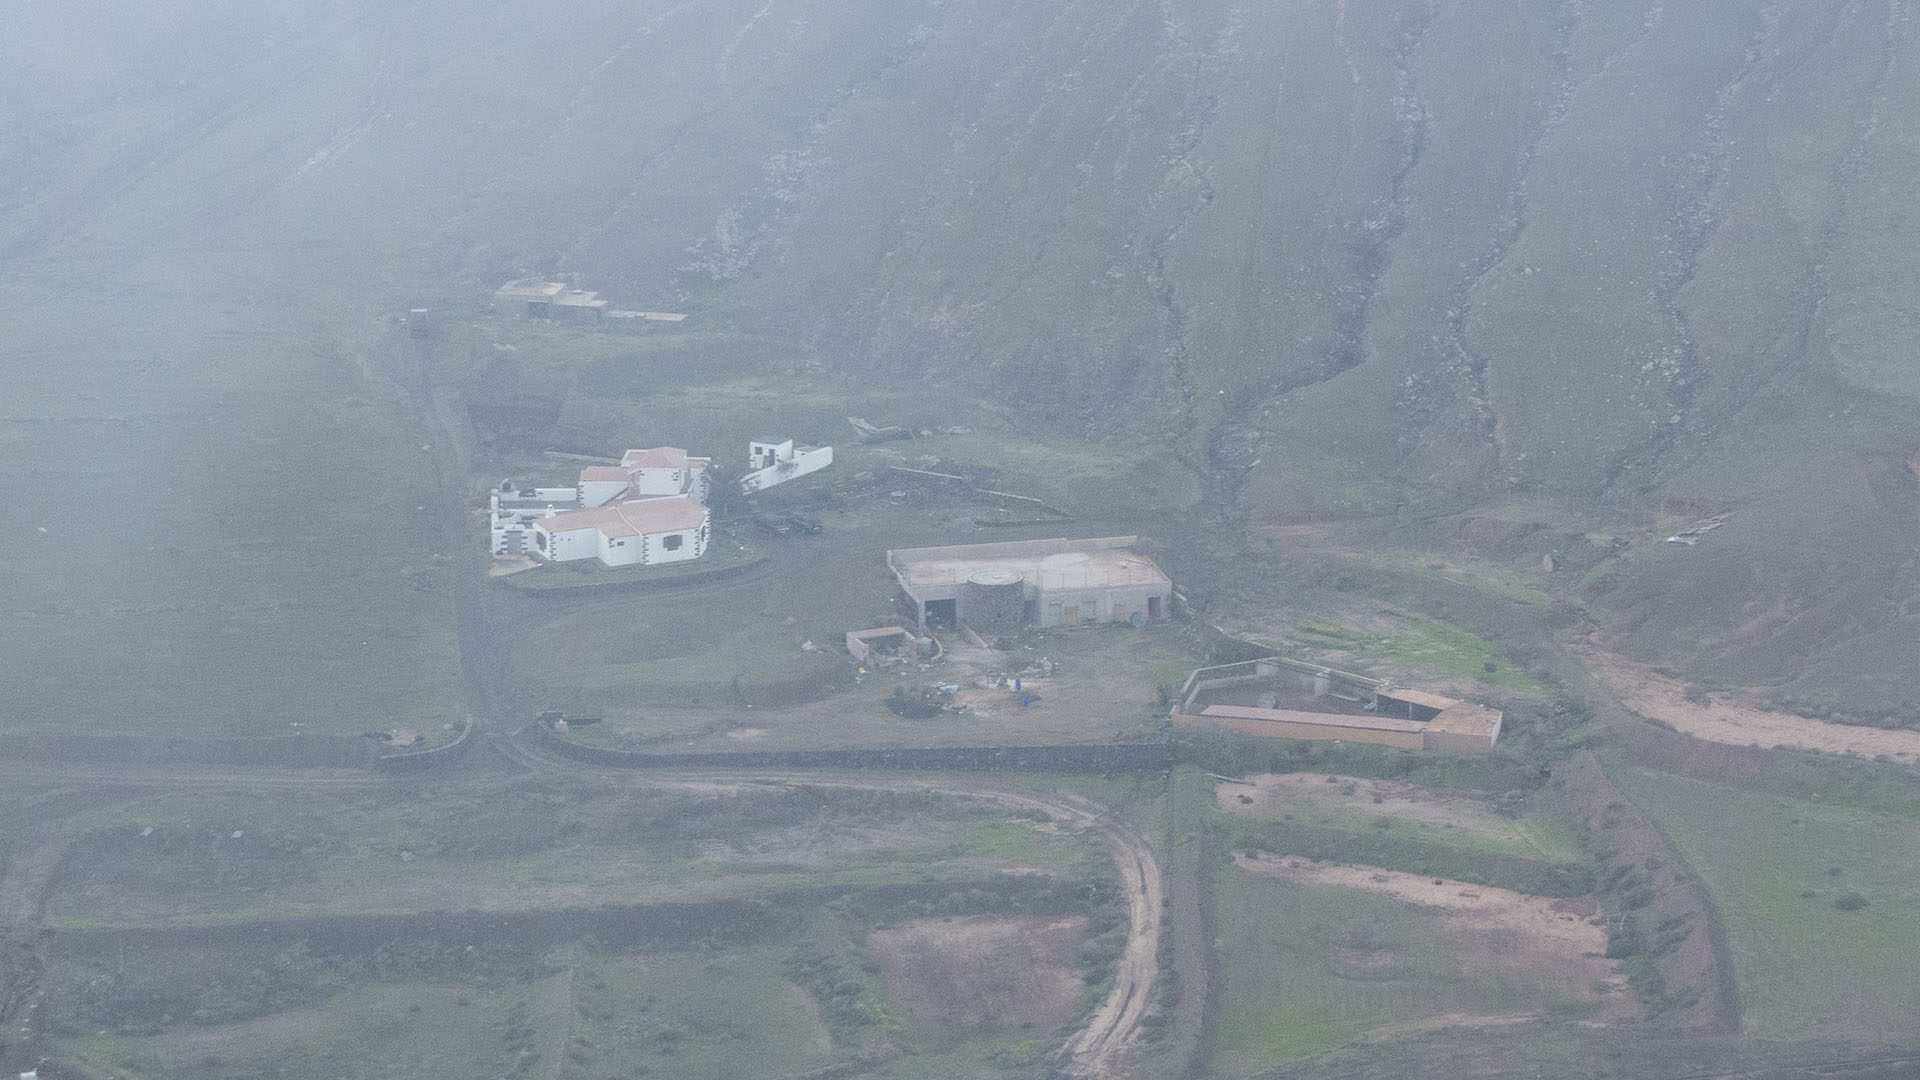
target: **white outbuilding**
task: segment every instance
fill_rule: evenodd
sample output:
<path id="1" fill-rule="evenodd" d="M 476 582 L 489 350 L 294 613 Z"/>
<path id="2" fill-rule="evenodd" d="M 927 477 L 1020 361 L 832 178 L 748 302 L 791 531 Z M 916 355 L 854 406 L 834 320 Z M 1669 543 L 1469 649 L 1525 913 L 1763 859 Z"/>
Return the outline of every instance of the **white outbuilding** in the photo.
<path id="1" fill-rule="evenodd" d="M 685 495 L 704 503 L 710 492 L 710 479 L 707 471 L 711 458 L 689 456 L 684 449 L 672 447 L 627 450 L 618 466 L 591 466 L 580 471 L 579 502 L 585 508 L 600 507 L 619 500 Z"/>
<path id="2" fill-rule="evenodd" d="M 743 493 L 750 494 L 826 468 L 833 462 L 833 450 L 831 446 L 818 447 L 796 446 L 792 438 L 771 437 L 751 440 L 749 445 L 748 466 L 749 472 L 739 480 Z"/>

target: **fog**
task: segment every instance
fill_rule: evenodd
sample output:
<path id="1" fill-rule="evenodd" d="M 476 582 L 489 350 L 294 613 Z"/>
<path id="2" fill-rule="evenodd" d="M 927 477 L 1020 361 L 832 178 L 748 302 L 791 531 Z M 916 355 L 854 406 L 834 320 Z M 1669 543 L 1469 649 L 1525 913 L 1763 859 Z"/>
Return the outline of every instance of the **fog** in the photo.
<path id="1" fill-rule="evenodd" d="M 1920 754 L 1920 434 L 1915 431 L 1916 31 L 1898 0 L 1097 2 L 750 0 L 571 4 L 81 0 L 0 12 L 0 472 L 10 544 L 0 606 L 0 1067 L 54 1078 L 281 1075 L 1210 1077 L 1795 1075 L 1843 1065 L 1890 1078 L 1914 1067 L 1915 754 Z"/>

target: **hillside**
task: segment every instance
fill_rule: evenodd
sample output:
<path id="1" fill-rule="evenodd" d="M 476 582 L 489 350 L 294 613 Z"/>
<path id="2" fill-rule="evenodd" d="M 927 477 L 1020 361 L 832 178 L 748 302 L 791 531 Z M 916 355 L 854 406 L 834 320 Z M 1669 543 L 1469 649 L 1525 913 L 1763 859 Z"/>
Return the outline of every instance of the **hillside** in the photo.
<path id="1" fill-rule="evenodd" d="M 532 24 L 504 6 L 337 1 L 303 5 L 205 4 L 196 17 L 34 12 L 6 42 L 0 129 L 9 182 L 0 227 L 9 308 L 44 312 L 7 361 L 33 415 L 64 415 L 35 366 L 64 349 L 122 358 L 166 337 L 183 305 L 270 350 L 337 354 L 353 320 L 423 302 L 463 317 L 509 274 L 564 273 L 634 306 L 687 310 L 736 357 L 838 386 L 879 382 L 911 389 L 932 423 L 946 410 L 1074 438 L 1123 435 L 1162 443 L 1187 462 L 1219 521 L 1260 525 L 1460 512 L 1522 498 L 1559 507 L 1533 524 L 1614 532 L 1732 509 L 1731 524 L 1694 550 L 1644 552 L 1586 591 L 1621 649 L 1714 679 L 1783 684 L 1782 693 L 1876 716 L 1910 693 L 1902 673 L 1920 668 L 1914 535 L 1920 518 L 1911 338 L 1920 252 L 1906 188 L 1920 154 L 1920 51 L 1908 12 L 1897 3 L 1382 4 L 952 0 L 585 4 Z M 187 529 L 192 501 L 166 500 L 154 529 Z M 246 430 L 265 436 L 289 401 L 263 401 Z M 107 416 L 130 382 L 114 375 L 93 391 Z M 160 445 L 157 462 L 195 468 L 198 453 Z M 84 37 L 93 63 L 54 63 Z M 276 593 L 278 566 L 247 588 Z"/>

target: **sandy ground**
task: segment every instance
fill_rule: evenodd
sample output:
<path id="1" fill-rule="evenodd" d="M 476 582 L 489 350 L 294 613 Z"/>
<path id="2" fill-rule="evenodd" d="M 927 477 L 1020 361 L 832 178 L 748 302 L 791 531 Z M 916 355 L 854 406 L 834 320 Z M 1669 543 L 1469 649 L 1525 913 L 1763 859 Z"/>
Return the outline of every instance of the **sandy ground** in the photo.
<path id="1" fill-rule="evenodd" d="M 1081 982 L 1073 956 L 1085 923 L 1083 918 L 1019 917 L 977 917 L 920 920 L 869 934 L 868 942 L 881 959 L 890 995 L 901 1004 L 915 1023 L 943 1044 L 1018 1032 L 1042 1035 L 1070 1021 Z"/>
<path id="2" fill-rule="evenodd" d="M 1605 957 L 1606 933 L 1597 903 L 1590 898 L 1551 899 L 1465 882 L 1414 875 L 1371 867 L 1320 862 L 1299 856 L 1235 855 L 1236 864 L 1249 871 L 1310 885 L 1355 888 L 1434 910 L 1448 936 L 1459 938 L 1462 968 L 1496 978 L 1504 971 L 1519 971 L 1560 982 L 1570 993 L 1597 999 L 1614 999 L 1619 1005 L 1594 1019 L 1623 1020 L 1633 1017 L 1636 1008 L 1623 974 Z"/>
<path id="3" fill-rule="evenodd" d="M 1901 761 L 1914 761 L 1920 754 L 1920 732 L 1828 723 L 1791 714 L 1768 711 L 1716 694 L 1709 705 L 1685 700 L 1686 684 L 1609 653 L 1588 648 L 1578 654 L 1589 670 L 1609 688 L 1621 704 L 1643 716 L 1669 724 L 1678 731 L 1697 738 L 1733 745 L 1769 748 L 1779 746 L 1873 757 L 1884 754 Z"/>

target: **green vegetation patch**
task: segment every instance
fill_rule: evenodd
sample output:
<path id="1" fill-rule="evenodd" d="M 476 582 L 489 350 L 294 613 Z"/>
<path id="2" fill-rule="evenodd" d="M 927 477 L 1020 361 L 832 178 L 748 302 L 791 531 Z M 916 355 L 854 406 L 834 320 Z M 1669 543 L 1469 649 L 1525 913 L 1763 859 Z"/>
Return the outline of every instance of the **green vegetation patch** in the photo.
<path id="1" fill-rule="evenodd" d="M 1300 855 L 1321 861 L 1368 866 L 1479 883 L 1537 896 L 1574 897 L 1590 894 L 1596 884 L 1592 869 L 1585 862 L 1534 858 L 1486 849 L 1504 844 L 1486 837 L 1458 831 L 1445 833 L 1380 814 L 1370 826 L 1359 826 L 1351 819 L 1327 825 L 1233 817 L 1225 833 L 1234 850 Z"/>
<path id="2" fill-rule="evenodd" d="M 1362 657 L 1379 656 L 1422 668 L 1449 679 L 1468 680 L 1548 696 L 1554 688 L 1513 663 L 1490 641 L 1452 624 L 1421 616 L 1389 612 L 1389 622 L 1376 632 L 1354 628 L 1323 617 L 1307 616 L 1297 622 L 1290 636 L 1297 643 L 1313 649 L 1346 651 Z"/>
<path id="3" fill-rule="evenodd" d="M 1353 777 L 1401 779 L 1426 788 L 1477 789 L 1484 785 L 1489 756 L 1411 751 L 1373 744 L 1268 738 L 1194 727 L 1177 728 L 1174 737 L 1182 759 L 1215 772 L 1232 775 L 1247 775 L 1258 772 L 1284 773 L 1301 772 L 1329 774 Z"/>
<path id="4" fill-rule="evenodd" d="M 1618 771 L 1634 801 L 1656 819 L 1709 888 L 1723 915 L 1734 957 L 1746 1029 L 1769 1038 L 1899 1039 L 1911 1029 L 1911 1018 L 1920 1013 L 1920 968 L 1911 961 L 1920 951 L 1920 847 L 1911 819 L 1845 805 L 1830 805 L 1816 790 L 1799 799 L 1738 786 L 1635 770 Z"/>
<path id="5" fill-rule="evenodd" d="M 1420 792 L 1375 792 L 1370 781 L 1330 774 L 1322 780 L 1317 774 L 1298 774 L 1308 783 L 1269 786 L 1256 803 L 1253 795 L 1241 795 L 1249 804 L 1231 817 L 1261 824 L 1278 819 L 1401 840 L 1436 843 L 1498 855 L 1515 855 L 1558 863 L 1579 862 L 1583 857 L 1576 825 L 1567 819 L 1540 811 L 1503 813 L 1492 805 L 1459 794 L 1448 798 L 1437 792 L 1423 797 Z M 1220 793 L 1229 798 L 1245 789 L 1225 784 Z"/>
<path id="6" fill-rule="evenodd" d="M 782 950 L 776 946 L 618 956 L 582 949 L 571 973 L 571 1016 L 561 1076 L 589 1080 L 617 1077 L 673 1076 L 697 1080 L 726 1080 L 733 1077 L 803 1074 L 833 1061 L 833 1047 L 814 1001 L 788 978 Z"/>
<path id="7" fill-rule="evenodd" d="M 269 803 L 206 794 L 156 796 L 94 815 L 101 826 L 73 848 L 46 901 L 45 922 L 61 929 L 227 925 L 276 919 L 443 910 L 457 896 L 459 907 L 503 912 L 757 896 L 808 885 L 908 882 L 953 873 L 976 877 L 1009 866 L 1044 865 L 1075 876 L 1104 874 L 1105 858 L 1097 841 L 983 803 L 934 795 L 829 787 L 748 788 L 726 794 L 677 791 L 600 792 L 532 783 L 468 795 L 438 790 L 329 795 Z"/>
<path id="8" fill-rule="evenodd" d="M 1223 1075 L 1249 1075 L 1291 1059 L 1325 1052 L 1372 1028 L 1441 1014 L 1508 1015 L 1579 1007 L 1543 973 L 1537 980 L 1513 973 L 1491 979 L 1465 973 L 1474 950 L 1488 947 L 1443 931 L 1442 917 L 1426 909 L 1350 888 L 1304 885 L 1253 873 L 1223 861 L 1214 862 L 1215 962 L 1221 965 L 1223 1006 L 1214 1033 L 1215 1064 Z"/>
<path id="9" fill-rule="evenodd" d="M 119 1031 L 103 1028 L 59 1040 L 58 1050 L 92 1072 L 151 1077 L 201 1077 L 210 1080 L 248 1080 L 261 1076 L 285 1077 L 289 1080 L 335 1080 L 344 1075 L 532 1077 L 549 1051 L 525 1022 L 542 990 L 539 984 L 495 987 L 402 982 L 343 988 L 321 1004 L 231 1023 Z"/>
<path id="10" fill-rule="evenodd" d="M 348 363 L 323 340 L 290 347 L 248 324 L 263 315 L 240 316 L 232 331 L 181 343 L 157 334 L 134 371 L 109 360 L 121 347 L 86 338 L 54 342 L 72 382 L 15 398 L 26 436 L 0 456 L 0 485 L 36 493 L 19 558 L 0 584 L 0 731 L 241 737 L 439 727 L 461 715 L 461 690 L 451 597 L 452 553 L 442 551 L 435 532 L 432 461 L 396 406 L 371 400 Z M 0 356 L 0 378 L 26 377 Z M 101 418 L 76 425 L 76 414 Z"/>

